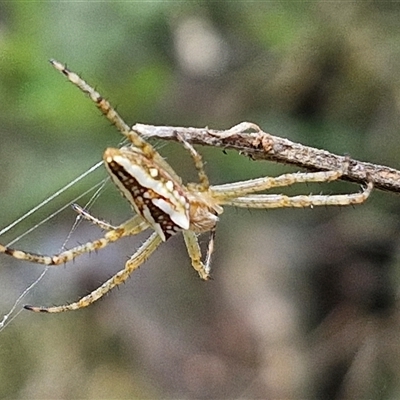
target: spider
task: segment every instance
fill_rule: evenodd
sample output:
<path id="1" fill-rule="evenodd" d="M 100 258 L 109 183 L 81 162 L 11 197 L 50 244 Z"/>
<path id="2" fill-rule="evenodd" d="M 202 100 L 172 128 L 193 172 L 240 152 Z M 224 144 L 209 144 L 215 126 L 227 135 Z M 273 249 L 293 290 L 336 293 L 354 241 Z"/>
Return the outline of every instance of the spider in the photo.
<path id="1" fill-rule="evenodd" d="M 303 172 L 285 174 L 277 177 L 266 177 L 214 186 L 209 183 L 200 154 L 178 134 L 177 138 L 191 155 L 198 174 L 199 182 L 184 185 L 180 178 L 158 152 L 136 132 L 126 124 L 109 102 L 77 75 L 55 60 L 50 60 L 51 64 L 83 92 L 87 94 L 109 121 L 129 140 L 130 144 L 121 148 L 106 148 L 103 157 L 105 166 L 112 180 L 129 202 L 137 215 L 117 226 L 113 226 L 93 216 L 78 206 L 74 208 L 81 216 L 107 231 L 101 238 L 51 256 L 42 255 L 13 249 L 0 244 L 0 251 L 17 259 L 34 263 L 57 266 L 73 260 L 80 255 L 101 249 L 123 237 L 135 235 L 149 228 L 155 230 L 126 263 L 123 269 L 118 272 L 99 287 L 76 302 L 59 306 L 48 307 L 24 305 L 26 309 L 36 312 L 56 313 L 84 308 L 96 301 L 116 286 L 124 282 L 156 249 L 162 242 L 181 231 L 183 235 L 192 266 L 203 280 L 210 279 L 210 261 L 213 250 L 216 225 L 224 205 L 237 207 L 266 209 L 271 208 L 351 205 L 363 203 L 369 196 L 373 187 L 372 182 L 368 182 L 366 188 L 360 193 L 338 195 L 303 195 L 290 197 L 282 194 L 262 194 L 258 193 L 271 188 L 284 187 L 297 183 L 318 182 L 326 182 L 339 179 L 346 171 L 346 161 L 341 170 L 335 171 Z M 210 233 L 207 255 L 203 263 L 197 236 L 206 232 Z M 247 127 L 258 129 L 257 125 L 246 123 Z M 241 129 L 243 123 L 231 129 Z"/>

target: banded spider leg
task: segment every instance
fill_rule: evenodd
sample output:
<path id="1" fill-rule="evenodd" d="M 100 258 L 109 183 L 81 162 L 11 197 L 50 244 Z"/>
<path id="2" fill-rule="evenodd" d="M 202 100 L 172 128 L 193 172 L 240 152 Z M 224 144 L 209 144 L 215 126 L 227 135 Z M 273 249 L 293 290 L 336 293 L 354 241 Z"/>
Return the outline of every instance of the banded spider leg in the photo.
<path id="1" fill-rule="evenodd" d="M 58 265 L 66 263 L 83 254 L 101 249 L 123 237 L 134 235 L 149 228 L 155 230 L 150 236 L 126 263 L 124 268 L 88 295 L 73 303 L 54 307 L 25 306 L 28 310 L 54 313 L 86 307 L 123 282 L 152 254 L 161 243 L 177 233 L 182 232 L 192 265 L 202 279 L 207 280 L 210 276 L 210 260 L 213 250 L 216 225 L 224 205 L 245 208 L 275 208 L 354 205 L 363 203 L 369 196 L 373 188 L 372 182 L 368 182 L 366 187 L 361 193 L 330 195 L 309 195 L 291 196 L 259 193 L 272 188 L 286 187 L 298 183 L 335 181 L 346 174 L 347 162 L 343 157 L 343 167 L 337 171 L 323 171 L 285 174 L 277 177 L 264 177 L 226 184 L 210 186 L 200 154 L 191 145 L 178 135 L 178 139 L 189 152 L 197 170 L 199 182 L 184 185 L 180 177 L 152 146 L 147 142 L 132 128 L 127 125 L 108 101 L 77 75 L 58 62 L 52 59 L 51 64 L 92 100 L 107 119 L 129 140 L 130 144 L 121 148 L 107 148 L 103 156 L 104 164 L 113 181 L 123 195 L 127 199 L 136 215 L 130 219 L 116 227 L 92 216 L 78 206 L 74 208 L 81 216 L 107 231 L 103 237 L 52 256 L 44 256 L 19 250 L 15 250 L 0 244 L 0 253 L 4 253 L 20 260 L 47 265 Z M 207 255 L 203 263 L 197 235 L 210 232 L 210 238 Z M 257 129 L 256 124 L 242 123 L 231 129 L 227 134 L 232 134 L 240 130 Z"/>

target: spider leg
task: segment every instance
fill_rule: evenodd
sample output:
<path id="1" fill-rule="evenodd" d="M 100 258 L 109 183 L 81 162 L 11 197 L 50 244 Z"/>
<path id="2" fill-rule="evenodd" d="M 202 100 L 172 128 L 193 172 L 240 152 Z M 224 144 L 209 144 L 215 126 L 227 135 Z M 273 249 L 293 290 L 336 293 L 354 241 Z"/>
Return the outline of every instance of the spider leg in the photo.
<path id="1" fill-rule="evenodd" d="M 194 147 L 183 138 L 180 134 L 176 132 L 176 136 L 178 140 L 182 143 L 186 150 L 188 150 L 194 162 L 195 166 L 197 170 L 200 183 L 200 187 L 198 187 L 201 191 L 205 191 L 208 190 L 209 186 L 210 186 L 208 177 L 205 172 L 204 168 L 204 164 L 202 160 L 202 156 L 196 151 Z"/>
<path id="2" fill-rule="evenodd" d="M 229 198 L 225 200 L 221 199 L 220 204 L 246 208 L 262 208 L 266 209 L 271 208 L 281 208 L 294 207 L 301 208 L 319 206 L 345 206 L 363 203 L 369 196 L 373 188 L 373 182 L 368 182 L 367 187 L 361 192 L 352 194 L 332 195 L 304 195 L 289 197 L 291 196 L 273 194 L 269 195 L 265 194 L 253 195 L 233 198 Z"/>
<path id="3" fill-rule="evenodd" d="M 53 67 L 66 76 L 68 80 L 76 86 L 83 92 L 87 94 L 91 100 L 95 103 L 97 107 L 102 113 L 119 131 L 123 135 L 132 143 L 136 151 L 139 151 L 149 159 L 153 159 L 166 170 L 176 179 L 180 181 L 179 177 L 162 157 L 158 153 L 151 144 L 147 143 L 135 130 L 129 127 L 109 102 L 99 93 L 92 87 L 75 73 L 69 70 L 67 67 L 55 60 L 49 60 Z"/>
<path id="4" fill-rule="evenodd" d="M 196 234 L 192 231 L 188 230 L 183 231 L 183 235 L 188 252 L 191 259 L 192 266 L 198 273 L 201 279 L 206 280 L 210 279 L 209 272 L 210 272 L 209 267 L 209 259 L 207 264 L 205 266 L 201 260 L 201 250 L 197 238 Z M 212 246 L 211 249 L 212 251 Z"/>
<path id="5" fill-rule="evenodd" d="M 80 309 L 88 306 L 103 296 L 116 286 L 126 281 L 131 274 L 133 272 L 155 251 L 162 241 L 159 235 L 155 231 L 127 262 L 124 269 L 121 270 L 95 290 L 86 296 L 85 296 L 78 301 L 70 304 L 52 307 L 40 307 L 28 305 L 23 306 L 26 309 L 36 312 L 57 313 L 67 311 Z"/>
<path id="6" fill-rule="evenodd" d="M 210 272 L 211 268 L 211 257 L 214 251 L 214 246 L 216 230 L 215 228 L 210 231 L 210 233 L 209 242 L 207 252 L 205 263 L 205 270 L 208 274 Z"/>
<path id="7" fill-rule="evenodd" d="M 106 230 L 114 230 L 117 228 L 116 227 L 103 220 L 101 220 L 91 215 L 88 211 L 81 207 L 77 204 L 72 204 L 72 207 L 75 212 L 81 217 L 100 227 L 101 229 Z"/>
<path id="8" fill-rule="evenodd" d="M 77 246 L 69 250 L 64 251 L 56 255 L 50 256 L 46 256 L 14 249 L 4 246 L 0 244 L 0 252 L 11 256 L 19 260 L 52 266 L 56 266 L 73 260 L 80 255 L 101 249 L 125 236 L 134 235 L 139 233 L 146 229 L 148 225 L 141 217 L 136 216 L 122 224 L 115 229 L 109 231 L 101 238 L 85 244 Z"/>
<path id="9" fill-rule="evenodd" d="M 284 174 L 277 177 L 265 177 L 238 182 L 213 186 L 210 187 L 214 198 L 220 199 L 243 196 L 252 193 L 254 193 L 278 187 L 286 187 L 298 183 L 306 183 L 327 182 L 337 180 L 343 175 L 344 171 L 340 170 L 335 171 L 322 171 L 314 172 L 292 173 Z"/>
<path id="10" fill-rule="evenodd" d="M 90 99 L 95 103 L 98 108 L 111 123 L 116 126 L 119 131 L 131 141 L 134 146 L 138 148 L 147 156 L 151 157 L 154 155 L 155 151 L 153 147 L 139 136 L 136 132 L 131 130 L 130 128 L 106 99 L 105 99 L 93 88 L 75 73 L 69 70 L 67 67 L 55 60 L 49 60 L 53 67 L 66 76 L 70 82 L 77 86 L 80 90 L 89 95 Z"/>

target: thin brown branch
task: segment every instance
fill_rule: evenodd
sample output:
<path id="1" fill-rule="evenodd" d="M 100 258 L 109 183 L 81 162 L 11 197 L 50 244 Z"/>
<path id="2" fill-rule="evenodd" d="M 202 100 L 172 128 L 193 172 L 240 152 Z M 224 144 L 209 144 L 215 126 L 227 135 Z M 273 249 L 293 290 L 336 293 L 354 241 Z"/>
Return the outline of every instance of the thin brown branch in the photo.
<path id="1" fill-rule="evenodd" d="M 244 122 L 228 130 L 215 130 L 207 128 L 156 126 L 140 124 L 133 125 L 132 129 L 147 138 L 152 137 L 163 139 L 177 140 L 177 133 L 190 143 L 218 147 L 225 149 L 234 149 L 257 160 L 271 160 L 276 162 L 290 164 L 310 170 L 336 170 L 341 169 L 345 161 L 349 159 L 349 169 L 342 179 L 353 181 L 362 184 L 369 180 L 373 181 L 375 188 L 400 193 L 400 171 L 384 166 L 350 159 L 346 156 L 335 155 L 327 151 L 302 145 L 280 137 L 274 136 L 262 131 L 256 124 Z"/>

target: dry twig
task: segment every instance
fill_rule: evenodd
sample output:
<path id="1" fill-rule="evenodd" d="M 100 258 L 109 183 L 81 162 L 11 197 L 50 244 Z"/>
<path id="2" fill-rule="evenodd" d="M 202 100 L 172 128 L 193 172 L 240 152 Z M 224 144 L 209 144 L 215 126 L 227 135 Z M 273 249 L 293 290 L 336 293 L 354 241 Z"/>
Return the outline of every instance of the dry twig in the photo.
<path id="1" fill-rule="evenodd" d="M 370 179 L 377 189 L 400 193 L 400 171 L 384 166 L 350 159 L 346 156 L 335 155 L 327 151 L 302 145 L 280 137 L 274 136 L 262 131 L 258 126 L 252 123 L 244 122 L 228 130 L 215 130 L 207 128 L 156 126 L 141 124 L 135 124 L 132 129 L 147 138 L 153 137 L 163 139 L 177 140 L 177 133 L 190 143 L 218 147 L 226 149 L 235 149 L 255 159 L 271 160 L 281 163 L 292 164 L 310 170 L 340 170 L 346 159 L 349 160 L 349 170 L 341 179 L 362 183 Z"/>

